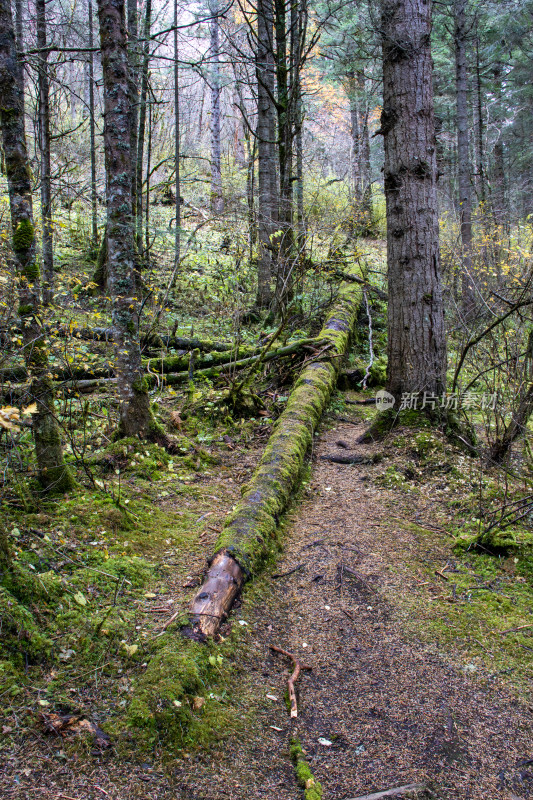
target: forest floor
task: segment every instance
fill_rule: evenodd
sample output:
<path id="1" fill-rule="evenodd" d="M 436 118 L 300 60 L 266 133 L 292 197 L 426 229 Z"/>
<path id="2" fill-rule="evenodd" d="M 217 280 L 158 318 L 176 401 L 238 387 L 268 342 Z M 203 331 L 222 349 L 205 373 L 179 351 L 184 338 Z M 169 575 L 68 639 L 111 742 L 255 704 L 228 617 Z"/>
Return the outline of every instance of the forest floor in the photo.
<path id="1" fill-rule="evenodd" d="M 171 756 L 160 743 L 133 757 L 120 747 L 89 751 L 35 727 L 15 735 L 16 720 L 6 725 L 13 738 L 5 751 L 0 790 L 8 798 L 148 800 L 296 800 L 305 794 L 297 784 L 289 753 L 290 740 L 298 736 L 313 776 L 322 784 L 325 799 L 342 800 L 409 783 L 421 783 L 429 788 L 415 796 L 445 800 L 513 800 L 533 797 L 533 763 L 531 673 L 533 602 L 519 559 L 453 552 L 450 532 L 466 512 L 456 498 L 475 488 L 469 460 L 429 430 L 397 429 L 383 442 L 362 446 L 355 441 L 364 428 L 364 411 L 357 409 L 336 416 L 332 411 L 315 442 L 310 469 L 298 499 L 284 522 L 282 555 L 245 592 L 223 635 L 232 627 L 242 635 L 228 659 L 231 673 L 224 716 L 210 720 L 207 745 L 186 747 Z M 248 478 L 263 446 L 259 441 L 250 449 L 238 448 L 198 486 L 198 504 L 190 514 L 204 516 L 199 542 L 160 588 L 156 586 L 137 621 L 145 630 L 163 625 L 150 610 L 169 601 L 185 606 L 194 589 L 183 590 L 185 580 L 199 574 L 216 537 L 216 528 L 239 494 L 238 485 Z M 292 652 L 312 668 L 298 679 L 299 716 L 290 720 L 284 695 L 291 664 L 269 648 L 273 644 Z M 341 465 L 322 458 L 348 450 L 369 457 L 369 464 Z M 171 494 L 153 501 L 183 514 L 183 501 Z M 81 696 L 86 687 L 78 682 L 72 689 Z M 114 684 L 114 704 L 123 691 Z M 84 699 L 89 708 L 96 689 Z"/>

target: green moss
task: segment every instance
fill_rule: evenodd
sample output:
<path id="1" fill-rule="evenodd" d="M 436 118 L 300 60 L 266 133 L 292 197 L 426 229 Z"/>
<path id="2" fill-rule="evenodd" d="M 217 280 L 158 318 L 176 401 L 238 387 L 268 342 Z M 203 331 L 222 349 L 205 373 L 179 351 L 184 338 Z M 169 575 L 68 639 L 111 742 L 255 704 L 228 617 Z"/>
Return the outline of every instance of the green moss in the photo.
<path id="1" fill-rule="evenodd" d="M 294 765 L 298 784 L 304 791 L 304 796 L 305 800 L 322 800 L 323 794 L 323 787 L 314 777 L 306 760 L 303 749 L 298 739 L 292 739 L 290 747 L 290 755 Z"/>
<path id="2" fill-rule="evenodd" d="M 13 247 L 16 252 L 21 252 L 29 250 L 34 243 L 35 235 L 35 231 L 30 219 L 21 219 L 13 233 Z M 27 272 L 27 267 L 26 269 L 26 275 L 30 280 L 30 277 Z M 38 267 L 37 269 L 37 276 L 38 278 Z"/>
<path id="3" fill-rule="evenodd" d="M 0 587 L 0 618 L 2 630 L 2 638 L 0 644 L 0 654 L 9 655 L 17 662 L 22 664 L 26 657 L 32 661 L 43 661 L 50 653 L 52 645 L 51 640 L 42 634 L 31 612 L 20 603 L 15 596 L 4 587 Z"/>
<path id="4" fill-rule="evenodd" d="M 18 308 L 18 314 L 20 317 L 29 316 L 33 314 L 34 313 L 34 309 L 33 305 L 29 304 L 20 304 Z"/>
<path id="5" fill-rule="evenodd" d="M 442 590 L 445 596 L 429 604 L 425 592 L 412 592 L 403 598 L 404 625 L 419 638 L 436 643 L 439 649 L 448 648 L 460 659 L 467 673 L 482 670 L 486 673 L 507 675 L 512 682 L 527 694 L 531 693 L 533 673 L 531 630 L 533 602 L 533 557 L 531 548 L 516 549 L 512 555 L 504 558 L 471 551 L 456 559 L 454 570 L 447 572 L 448 582 Z M 422 530 L 420 534 L 426 541 L 434 535 Z M 429 579 L 433 577 L 433 567 L 425 566 Z"/>

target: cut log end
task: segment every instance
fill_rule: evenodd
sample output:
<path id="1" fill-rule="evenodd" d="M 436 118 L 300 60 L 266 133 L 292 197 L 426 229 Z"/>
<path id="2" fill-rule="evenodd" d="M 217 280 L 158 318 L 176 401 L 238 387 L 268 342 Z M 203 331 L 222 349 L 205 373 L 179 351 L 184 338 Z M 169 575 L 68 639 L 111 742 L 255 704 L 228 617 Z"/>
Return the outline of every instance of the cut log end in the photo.
<path id="1" fill-rule="evenodd" d="M 225 551 L 221 551 L 214 558 L 209 568 L 204 581 L 191 606 L 191 624 L 192 630 L 202 637 L 213 636 L 230 609 L 244 582 L 244 573 L 236 560 Z"/>

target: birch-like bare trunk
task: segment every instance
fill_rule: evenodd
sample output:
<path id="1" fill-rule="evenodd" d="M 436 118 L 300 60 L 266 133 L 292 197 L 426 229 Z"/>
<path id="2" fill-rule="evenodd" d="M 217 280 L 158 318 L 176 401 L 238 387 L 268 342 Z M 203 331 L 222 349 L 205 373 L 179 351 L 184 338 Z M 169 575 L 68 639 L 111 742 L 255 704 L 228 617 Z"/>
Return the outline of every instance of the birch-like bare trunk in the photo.
<path id="1" fill-rule="evenodd" d="M 128 59 L 124 0 L 98 0 L 104 91 L 104 140 L 107 180 L 107 241 L 108 287 L 112 301 L 112 324 L 116 355 L 115 361 L 120 404 L 120 419 L 119 432 L 121 436 L 144 435 L 148 433 L 152 422 L 148 393 L 142 370 L 138 326 L 139 299 L 136 295 L 136 263 L 132 209 L 131 88 Z"/>
<path id="2" fill-rule="evenodd" d="M 37 405 L 37 411 L 32 417 L 38 476 L 43 487 L 49 491 L 65 492 L 73 488 L 74 482 L 71 474 L 64 462 L 59 425 L 55 414 L 53 386 L 49 370 L 47 346 L 41 319 L 39 276 L 32 202 L 31 174 L 26 142 L 24 119 L 24 94 L 21 62 L 17 55 L 10 0 L 0 0 L 0 123 L 8 184 L 11 216 L 13 253 L 17 271 L 18 294 L 25 363 L 31 380 L 30 394 Z"/>
<path id="3" fill-rule="evenodd" d="M 384 92 L 380 131 L 384 137 L 385 156 L 384 177 L 387 213 L 388 299 L 388 359 L 387 388 L 399 401 L 403 393 L 426 392 L 438 395 L 445 390 L 446 351 L 443 303 L 441 285 L 438 232 L 436 147 L 432 84 L 432 64 L 430 46 L 432 4 L 427 0 L 381 0 L 381 22 Z"/>

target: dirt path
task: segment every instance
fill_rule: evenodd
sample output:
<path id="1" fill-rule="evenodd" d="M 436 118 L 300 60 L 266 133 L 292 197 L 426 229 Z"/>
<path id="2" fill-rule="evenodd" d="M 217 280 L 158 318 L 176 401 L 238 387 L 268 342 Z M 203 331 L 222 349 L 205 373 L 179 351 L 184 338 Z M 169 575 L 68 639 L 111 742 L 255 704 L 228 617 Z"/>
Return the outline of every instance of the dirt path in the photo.
<path id="1" fill-rule="evenodd" d="M 69 763 L 54 741 L 41 738 L 40 754 L 30 761 L 32 776 L 26 781 L 17 767 L 7 797 L 84 800 L 106 797 L 121 800 L 302 800 L 303 792 L 297 785 L 288 750 L 291 737 L 299 736 L 312 771 L 324 787 L 324 800 L 341 800 L 408 783 L 426 783 L 438 800 L 525 800 L 533 796 L 533 710 L 515 699 L 498 678 L 464 662 L 460 655 L 421 641 L 409 623 L 409 597 L 417 594 L 431 602 L 442 588 L 436 576 L 431 587 L 417 577 L 416 564 L 437 568 L 450 555 L 449 540 L 423 536 L 405 520 L 434 521 L 434 504 L 426 497 L 383 488 L 374 480 L 385 465 L 337 465 L 320 458 L 329 453 L 347 452 L 336 444 L 340 440 L 361 455 L 372 457 L 383 448 L 355 445 L 362 426 L 341 424 L 317 438 L 311 475 L 303 500 L 287 521 L 282 555 L 268 576 L 246 589 L 242 605 L 232 616 L 232 625 L 242 624 L 247 633 L 244 661 L 237 664 L 239 687 L 231 701 L 234 714 L 241 719 L 237 735 L 229 731 L 213 749 L 201 756 L 192 752 L 162 768 L 156 753 L 144 763 L 127 764 L 118 753 Z M 299 680 L 299 718 L 290 722 L 283 697 L 290 664 L 269 649 L 272 643 L 296 653 L 313 668 Z"/>
<path id="2" fill-rule="evenodd" d="M 175 772 L 177 797 L 189 800 L 260 800 L 293 800 L 304 794 L 297 788 L 287 754 L 289 738 L 296 733 L 300 738 L 314 775 L 324 786 L 324 797 L 339 800 L 404 784 L 425 782 L 441 800 L 509 800 L 533 797 L 533 738 L 532 733 L 533 709 L 522 706 L 505 691 L 494 676 L 468 674 L 468 665 L 401 632 L 406 612 L 400 598 L 417 587 L 416 579 L 401 566 L 420 558 L 442 563 L 442 554 L 393 520 L 425 510 L 423 500 L 406 499 L 406 508 L 399 508 L 397 494 L 372 485 L 373 466 L 341 466 L 321 460 L 319 456 L 340 450 L 336 445 L 339 438 L 362 454 L 372 455 L 377 446 L 361 447 L 354 444 L 361 429 L 346 424 L 322 435 L 315 454 L 315 463 L 307 499 L 301 504 L 287 533 L 285 551 L 275 570 L 288 575 L 272 580 L 272 595 L 254 612 L 242 611 L 252 630 L 248 691 L 258 698 L 257 725 L 246 740 L 230 741 L 217 753 Z M 282 697 L 289 664 L 268 650 L 272 643 L 298 654 L 314 668 L 300 680 L 300 717 L 291 725 Z"/>

